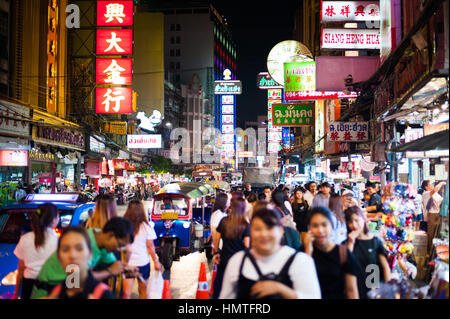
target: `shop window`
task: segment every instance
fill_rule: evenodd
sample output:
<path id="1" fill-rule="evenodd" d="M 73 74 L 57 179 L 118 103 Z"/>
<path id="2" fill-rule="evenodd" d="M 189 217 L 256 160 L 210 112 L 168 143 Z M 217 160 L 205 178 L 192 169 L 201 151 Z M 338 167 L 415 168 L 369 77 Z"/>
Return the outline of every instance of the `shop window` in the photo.
<path id="1" fill-rule="evenodd" d="M 170 31 L 175 31 L 175 24 L 171 24 L 170 27 Z"/>
<path id="2" fill-rule="evenodd" d="M 176 44 L 180 44 L 181 41 L 179 36 L 177 36 L 176 39 Z"/>
<path id="3" fill-rule="evenodd" d="M 178 61 L 176 64 L 176 69 L 179 70 L 180 68 L 180 64 Z"/>
<path id="4" fill-rule="evenodd" d="M 171 37 L 170 40 L 170 44 L 174 44 L 175 42 L 175 41 L 174 37 Z"/>
<path id="5" fill-rule="evenodd" d="M 176 31 L 181 31 L 181 27 L 180 24 L 177 24 L 176 27 Z"/>
<path id="6" fill-rule="evenodd" d="M 170 56 L 173 57 L 174 55 L 174 51 L 172 48 L 170 51 Z"/>
<path id="7" fill-rule="evenodd" d="M 176 49 L 176 56 L 179 57 L 181 53 L 180 49 Z"/>

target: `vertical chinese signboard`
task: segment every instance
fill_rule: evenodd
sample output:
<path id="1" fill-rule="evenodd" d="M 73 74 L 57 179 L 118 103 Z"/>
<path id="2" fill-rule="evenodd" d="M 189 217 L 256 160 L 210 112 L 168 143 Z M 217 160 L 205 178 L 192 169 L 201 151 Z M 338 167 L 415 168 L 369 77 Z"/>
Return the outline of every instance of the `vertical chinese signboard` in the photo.
<path id="1" fill-rule="evenodd" d="M 95 109 L 97 113 L 120 114 L 129 114 L 133 112 L 132 71 L 132 64 L 133 44 L 133 24 L 133 1 L 97 1 L 97 27 L 114 27 L 114 29 L 104 29 L 98 28 L 96 35 L 96 53 L 99 57 L 96 61 L 96 84 L 100 87 L 96 87 Z"/>
<path id="2" fill-rule="evenodd" d="M 282 89 L 269 89 L 267 93 L 268 93 L 268 153 L 277 153 L 281 151 L 282 131 L 282 127 L 278 127 L 274 125 L 273 118 L 273 105 L 277 103 L 281 103 L 283 94 Z"/>

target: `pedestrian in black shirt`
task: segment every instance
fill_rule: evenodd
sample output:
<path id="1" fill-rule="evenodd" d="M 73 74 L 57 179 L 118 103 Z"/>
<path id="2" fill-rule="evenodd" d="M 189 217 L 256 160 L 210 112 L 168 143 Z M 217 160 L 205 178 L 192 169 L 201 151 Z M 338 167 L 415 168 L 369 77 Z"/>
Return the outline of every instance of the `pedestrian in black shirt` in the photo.
<path id="1" fill-rule="evenodd" d="M 322 207 L 313 207 L 308 214 L 307 221 L 309 229 L 301 250 L 305 251 L 309 255 L 314 259 L 321 289 L 322 299 L 359 299 L 358 291 L 357 278 L 359 271 L 357 262 L 353 254 L 349 251 L 345 245 L 336 245 L 332 238 L 333 227 L 332 220 L 332 213 L 328 208 Z"/>
<path id="2" fill-rule="evenodd" d="M 363 211 L 358 207 L 354 206 L 349 208 L 345 212 L 345 217 L 348 230 L 348 239 L 344 242 L 348 248 L 356 257 L 360 270 L 361 276 L 358 277 L 358 288 L 361 299 L 367 299 L 367 294 L 372 287 L 376 288 L 380 281 L 389 282 L 391 273 L 387 257 L 387 253 L 383 246 L 383 242 L 378 238 L 369 233 L 369 229 L 367 225 L 367 220 Z"/>
<path id="3" fill-rule="evenodd" d="M 309 207 L 308 202 L 304 199 L 304 195 L 303 191 L 299 188 L 294 190 L 294 195 L 292 198 L 292 202 L 291 204 L 293 212 L 293 218 L 297 229 L 301 236 L 302 243 L 305 237 L 308 230 L 307 228 L 306 218 Z"/>
<path id="4" fill-rule="evenodd" d="M 216 276 L 214 282 L 213 299 L 217 299 L 221 290 L 223 277 L 227 263 L 232 256 L 237 252 L 250 247 L 250 228 L 245 215 L 246 209 L 246 200 L 236 196 L 231 202 L 230 212 L 228 216 L 223 218 L 220 222 L 216 230 L 216 235 L 214 239 L 214 261 L 218 264 Z M 219 242 L 222 238 L 222 250 L 218 252 Z"/>

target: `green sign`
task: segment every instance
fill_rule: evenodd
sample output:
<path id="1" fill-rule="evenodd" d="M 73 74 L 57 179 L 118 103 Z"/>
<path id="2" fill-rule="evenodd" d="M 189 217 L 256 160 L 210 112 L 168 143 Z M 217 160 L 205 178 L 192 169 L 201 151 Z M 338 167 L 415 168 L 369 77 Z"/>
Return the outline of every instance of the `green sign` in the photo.
<path id="1" fill-rule="evenodd" d="M 268 72 L 262 72 L 258 74 L 257 79 L 257 85 L 259 89 L 279 89 L 284 87 L 282 86 L 274 80 L 272 78 Z"/>
<path id="2" fill-rule="evenodd" d="M 307 62 L 300 62 L 284 63 L 285 88 L 285 92 L 316 91 L 316 66 L 314 61 L 309 61 Z"/>
<path id="3" fill-rule="evenodd" d="M 228 80 L 230 81 L 224 80 L 220 80 L 218 81 L 214 81 L 214 88 L 215 94 L 241 94 L 242 92 L 242 86 L 241 81 L 235 80 Z"/>
<path id="4" fill-rule="evenodd" d="M 284 127 L 289 126 L 314 126 L 314 103 L 305 103 L 299 104 L 288 103 L 286 104 L 272 104 L 272 110 L 273 126 L 280 126 Z"/>

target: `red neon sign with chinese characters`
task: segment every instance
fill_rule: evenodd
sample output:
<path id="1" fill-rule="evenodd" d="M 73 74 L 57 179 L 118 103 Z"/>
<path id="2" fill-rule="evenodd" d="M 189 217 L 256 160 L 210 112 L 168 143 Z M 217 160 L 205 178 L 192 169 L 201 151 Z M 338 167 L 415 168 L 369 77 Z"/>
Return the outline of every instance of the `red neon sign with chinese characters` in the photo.
<path id="1" fill-rule="evenodd" d="M 97 1 L 97 26 L 112 26 L 116 27 L 127 26 L 133 26 L 133 1 Z"/>
<path id="2" fill-rule="evenodd" d="M 119 85 L 132 85 L 132 58 L 119 58 L 117 59 L 111 58 L 96 59 L 96 84 Z"/>
<path id="3" fill-rule="evenodd" d="M 116 87 L 111 87 L 107 88 L 96 88 L 96 113 L 123 114 L 128 114 L 132 113 L 132 88 Z"/>
<path id="4" fill-rule="evenodd" d="M 97 29 L 97 44 L 96 51 L 97 55 L 133 55 L 133 29 L 111 29 L 113 30 Z"/>

